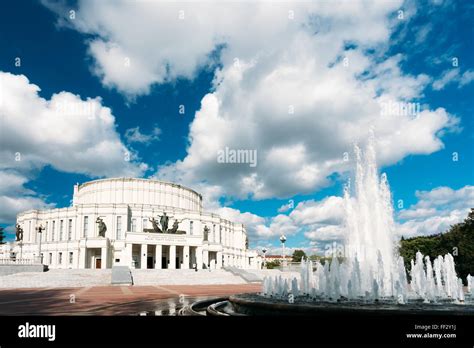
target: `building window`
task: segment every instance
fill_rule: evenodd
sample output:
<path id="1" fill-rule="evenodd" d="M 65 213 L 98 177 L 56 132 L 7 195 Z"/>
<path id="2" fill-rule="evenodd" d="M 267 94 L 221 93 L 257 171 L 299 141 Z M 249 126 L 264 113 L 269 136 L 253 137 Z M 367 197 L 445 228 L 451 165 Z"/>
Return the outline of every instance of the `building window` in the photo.
<path id="1" fill-rule="evenodd" d="M 142 220 L 142 231 L 143 231 L 147 228 L 147 224 L 148 220 L 146 218 Z"/>
<path id="2" fill-rule="evenodd" d="M 48 264 L 50 264 L 51 266 L 52 262 L 52 256 L 53 258 L 52 253 L 49 253 L 49 260 Z"/>
<path id="3" fill-rule="evenodd" d="M 72 240 L 72 219 L 69 219 L 68 222 L 68 239 L 69 241 Z"/>
<path id="4" fill-rule="evenodd" d="M 222 226 L 220 226 L 219 229 L 219 243 L 222 244 Z"/>
<path id="5" fill-rule="evenodd" d="M 63 240 L 63 236 L 64 224 L 64 220 L 60 220 L 60 224 L 59 239 L 61 241 Z"/>
<path id="6" fill-rule="evenodd" d="M 58 264 L 62 264 L 62 252 L 59 252 L 58 257 Z"/>
<path id="7" fill-rule="evenodd" d="M 137 225 L 136 227 L 137 224 L 135 223 L 137 222 L 136 219 L 137 218 L 132 218 L 131 223 L 131 232 L 137 232 L 136 229 Z"/>
<path id="8" fill-rule="evenodd" d="M 88 233 L 88 216 L 84 216 L 84 224 L 83 233 L 83 237 L 87 237 Z"/>
<path id="9" fill-rule="evenodd" d="M 69 264 L 72 264 L 73 262 L 73 252 L 69 252 Z"/>
<path id="10" fill-rule="evenodd" d="M 43 241 L 46 241 L 48 236 L 49 230 L 49 221 L 46 221 L 45 227 L 45 231 L 43 232 L 44 236 L 43 237 Z"/>
<path id="11" fill-rule="evenodd" d="M 214 242 L 215 242 L 216 236 L 216 226 L 217 225 L 213 224 L 213 229 L 211 241 Z"/>
<path id="12" fill-rule="evenodd" d="M 190 235 L 193 235 L 193 221 L 190 221 Z"/>
<path id="13" fill-rule="evenodd" d="M 117 226 L 116 235 L 116 239 L 121 239 L 122 237 L 121 238 L 122 222 L 122 218 L 121 216 L 117 216 Z"/>
<path id="14" fill-rule="evenodd" d="M 56 222 L 54 219 L 52 222 L 51 240 L 52 241 L 56 240 L 55 239 L 55 230 Z"/>

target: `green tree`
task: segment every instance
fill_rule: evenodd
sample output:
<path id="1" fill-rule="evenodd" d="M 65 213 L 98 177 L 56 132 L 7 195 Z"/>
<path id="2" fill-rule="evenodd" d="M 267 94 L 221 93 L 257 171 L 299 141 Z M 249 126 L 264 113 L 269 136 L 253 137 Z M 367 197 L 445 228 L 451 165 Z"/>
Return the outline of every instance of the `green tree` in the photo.
<path id="1" fill-rule="evenodd" d="M 292 262 L 300 262 L 302 258 L 308 259 L 304 251 L 302 250 L 295 250 L 293 253 L 292 258 Z"/>
<path id="2" fill-rule="evenodd" d="M 281 264 L 279 260 L 272 260 L 274 261 L 266 262 L 266 268 L 268 269 L 272 269 L 280 267 Z"/>
<path id="3" fill-rule="evenodd" d="M 5 244 L 5 241 L 4 240 L 6 236 L 5 236 L 4 232 L 4 228 L 0 227 L 0 245 L 3 244 Z"/>
<path id="4" fill-rule="evenodd" d="M 410 260 L 415 258 L 416 251 L 419 251 L 425 255 L 429 256 L 431 261 L 439 255 L 443 256 L 448 253 L 452 254 L 454 258 L 456 266 L 456 270 L 458 274 L 464 281 L 469 273 L 473 276 L 474 270 L 474 208 L 472 208 L 466 219 L 462 222 L 451 226 L 447 232 L 428 236 L 408 238 L 400 241 L 399 253 L 404 259 L 406 268 L 410 269 Z"/>

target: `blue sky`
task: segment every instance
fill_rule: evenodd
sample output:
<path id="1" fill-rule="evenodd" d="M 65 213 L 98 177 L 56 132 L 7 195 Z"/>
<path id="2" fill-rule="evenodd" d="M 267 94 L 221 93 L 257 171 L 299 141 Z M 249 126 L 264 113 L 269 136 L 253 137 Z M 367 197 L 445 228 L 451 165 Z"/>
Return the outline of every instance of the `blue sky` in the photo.
<path id="1" fill-rule="evenodd" d="M 395 203 L 403 199 L 403 206 L 394 205 L 401 235 L 434 234 L 463 219 L 473 203 L 473 100 L 474 88 L 473 5 L 467 2 L 440 1 L 364 3 L 355 1 L 329 6 L 327 2 L 270 5 L 262 3 L 245 7 L 245 3 L 194 7 L 190 4 L 111 2 L 67 2 L 7 1 L 0 6 L 0 73 L 4 73 L 0 86 L 7 95 L 0 107 L 2 135 L 0 202 L 0 223 L 10 231 L 16 213 L 25 209 L 70 205 L 73 184 L 95 178 L 128 175 L 159 178 L 183 183 L 203 193 L 207 208 L 247 225 L 252 247 L 277 247 L 280 233 L 288 234 L 288 247 L 304 247 L 310 252 L 320 252 L 324 244 L 341 237 L 337 229 L 343 224 L 338 201 L 330 198 L 341 196 L 344 183 L 351 174 L 351 166 L 341 161 L 344 151 L 350 153 L 353 142 L 364 143 L 369 125 L 375 125 L 381 169 L 387 173 Z M 96 115 L 92 125 L 83 115 L 73 123 L 79 130 L 69 137 L 45 136 L 43 130 L 25 126 L 31 119 L 62 134 L 69 121 L 56 122 L 46 115 L 54 108 L 37 101 L 46 100 L 63 91 L 79 104 L 98 97 L 94 109 L 111 108 L 112 125 Z M 393 117 L 385 121 L 373 111 L 386 100 L 396 103 L 419 103 L 425 113 L 417 120 Z M 255 170 L 244 164 L 218 165 L 214 153 L 224 147 L 257 150 L 259 161 Z M 19 163 L 11 160 L 17 147 L 24 157 Z M 285 116 L 287 104 L 297 111 L 289 118 Z M 131 153 L 131 161 L 122 162 L 123 150 Z M 295 208 L 277 210 L 292 199 Z M 98 153 L 96 161 L 80 154 L 85 153 Z M 33 84 L 42 89 L 37 92 L 25 92 Z M 342 65 L 344 57 L 348 57 L 348 68 Z M 21 66 L 15 66 L 16 58 L 21 58 Z M 301 216 L 313 215 L 311 222 Z M 74 135 L 83 140 L 73 143 Z M 326 236 L 328 226 L 335 228 Z M 90 135 L 91 126 L 98 131 Z"/>

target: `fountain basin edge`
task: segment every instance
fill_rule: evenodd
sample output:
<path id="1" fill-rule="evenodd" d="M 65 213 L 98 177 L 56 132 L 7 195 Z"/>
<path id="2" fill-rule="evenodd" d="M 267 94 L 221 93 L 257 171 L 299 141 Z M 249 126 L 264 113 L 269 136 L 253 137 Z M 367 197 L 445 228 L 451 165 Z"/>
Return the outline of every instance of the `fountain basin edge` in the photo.
<path id="1" fill-rule="evenodd" d="M 474 304 L 462 304 L 410 303 L 401 305 L 384 302 L 374 303 L 372 302 L 368 303 L 360 301 L 335 302 L 323 301 L 306 301 L 296 298 L 294 303 L 278 299 L 268 298 L 255 294 L 238 294 L 229 297 L 229 301 L 237 313 L 254 316 L 259 315 L 281 315 L 285 316 L 292 315 L 314 316 L 325 315 L 351 315 L 355 314 L 360 315 L 386 315 L 405 316 L 410 315 L 449 316 L 454 315 L 459 316 L 474 316 Z"/>

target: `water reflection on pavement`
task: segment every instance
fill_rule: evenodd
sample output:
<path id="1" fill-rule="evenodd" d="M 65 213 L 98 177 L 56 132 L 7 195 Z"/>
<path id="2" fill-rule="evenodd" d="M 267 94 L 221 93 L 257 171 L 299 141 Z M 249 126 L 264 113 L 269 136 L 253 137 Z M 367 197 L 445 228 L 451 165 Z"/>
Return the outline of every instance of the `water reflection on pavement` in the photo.
<path id="1" fill-rule="evenodd" d="M 215 296 L 210 296 L 188 297 L 183 296 L 181 297 L 177 297 L 166 299 L 143 301 L 138 301 L 99 308 L 90 314 L 95 315 L 117 315 L 160 316 L 174 316 L 183 315 L 183 313 L 179 311 L 197 301 L 215 298 Z"/>

